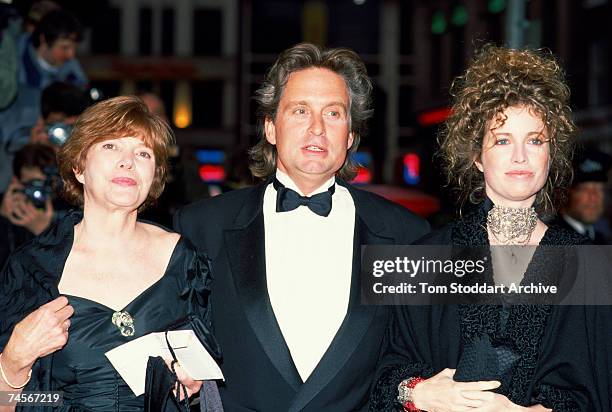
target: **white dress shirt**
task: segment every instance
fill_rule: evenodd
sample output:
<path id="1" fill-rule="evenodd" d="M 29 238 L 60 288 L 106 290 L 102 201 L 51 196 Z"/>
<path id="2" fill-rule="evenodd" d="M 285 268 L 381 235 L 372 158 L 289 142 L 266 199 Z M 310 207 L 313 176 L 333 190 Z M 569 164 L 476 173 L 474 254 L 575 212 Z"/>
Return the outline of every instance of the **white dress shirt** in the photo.
<path id="1" fill-rule="evenodd" d="M 562 217 L 574 230 L 583 235 L 589 237 L 592 241 L 595 237 L 595 233 L 593 225 L 588 225 L 581 222 L 577 220 L 566 214 L 563 214 Z"/>
<path id="2" fill-rule="evenodd" d="M 347 314 L 351 282 L 355 217 L 355 205 L 347 188 L 336 185 L 332 200 L 332 209 L 328 217 L 318 216 L 305 206 L 286 212 L 276 212 L 276 191 L 271 183 L 266 189 L 263 206 L 265 231 L 266 272 L 268 293 L 275 316 L 301 378 L 306 381 L 328 348 Z M 303 194 L 286 174 L 277 170 L 276 177 L 285 186 Z M 333 177 L 310 195 L 326 191 L 336 181 Z"/>

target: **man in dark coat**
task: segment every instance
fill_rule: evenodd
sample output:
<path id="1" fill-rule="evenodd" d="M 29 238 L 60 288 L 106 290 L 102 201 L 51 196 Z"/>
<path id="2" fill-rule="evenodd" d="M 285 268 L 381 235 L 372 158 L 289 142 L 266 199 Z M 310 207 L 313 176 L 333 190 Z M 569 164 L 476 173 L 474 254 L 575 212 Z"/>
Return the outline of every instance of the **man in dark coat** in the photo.
<path id="1" fill-rule="evenodd" d="M 569 192 L 567 201 L 562 209 L 559 217 L 556 221 L 559 225 L 575 231 L 591 239 L 594 244 L 603 245 L 610 244 L 610 238 L 596 227 L 604 215 L 605 197 L 605 186 L 608 180 L 608 173 L 612 160 L 610 156 L 600 151 L 593 149 L 585 149 L 577 154 L 574 163 L 574 178 Z"/>
<path id="2" fill-rule="evenodd" d="M 369 111 L 371 86 L 363 62 L 354 52 L 346 49 L 322 50 L 312 44 L 300 44 L 283 52 L 256 93 L 262 137 L 251 151 L 251 171 L 266 182 L 254 187 L 238 190 L 185 207 L 175 214 L 175 228 L 211 257 L 215 280 L 212 293 L 213 326 L 223 352 L 222 370 L 226 378 L 220 389 L 225 411 L 354 411 L 367 409 L 368 396 L 388 320 L 388 307 L 360 305 L 360 246 L 370 244 L 410 244 L 428 231 L 427 223 L 399 206 L 346 183 L 355 175 L 355 165 L 350 156 L 357 148 Z"/>

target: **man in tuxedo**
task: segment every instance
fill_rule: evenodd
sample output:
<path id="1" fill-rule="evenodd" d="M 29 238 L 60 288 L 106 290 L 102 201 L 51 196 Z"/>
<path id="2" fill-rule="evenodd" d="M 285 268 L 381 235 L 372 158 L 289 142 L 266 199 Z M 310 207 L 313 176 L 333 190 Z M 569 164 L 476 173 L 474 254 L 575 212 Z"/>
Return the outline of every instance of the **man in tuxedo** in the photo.
<path id="1" fill-rule="evenodd" d="M 348 49 L 323 50 L 311 44 L 300 44 L 282 52 L 256 93 L 262 137 L 250 152 L 252 174 L 266 180 L 257 186 L 234 191 L 187 206 L 175 214 L 175 228 L 211 257 L 213 270 L 212 305 L 214 331 L 223 351 L 222 368 L 226 381 L 219 386 L 225 411 L 348 411 L 365 410 L 388 319 L 388 307 L 360 305 L 360 246 L 370 244 L 410 244 L 428 231 L 428 224 L 402 207 L 346 183 L 355 175 L 355 165 L 348 155 L 355 152 L 369 114 L 371 85 L 361 58 Z"/>

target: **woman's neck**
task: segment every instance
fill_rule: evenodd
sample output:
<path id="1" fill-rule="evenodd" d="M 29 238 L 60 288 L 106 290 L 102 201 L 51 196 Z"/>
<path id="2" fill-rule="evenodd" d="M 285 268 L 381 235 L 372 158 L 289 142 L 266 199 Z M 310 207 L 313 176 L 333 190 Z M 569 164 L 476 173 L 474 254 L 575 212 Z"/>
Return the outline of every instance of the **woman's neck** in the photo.
<path id="1" fill-rule="evenodd" d="M 534 208 L 533 207 L 517 208 L 502 206 L 496 204 L 487 212 L 487 228 L 490 244 L 515 244 L 524 245 L 531 244 L 531 239 L 538 224 L 539 220 Z"/>
<path id="2" fill-rule="evenodd" d="M 75 226 L 75 237 L 74 244 L 87 248 L 92 247 L 97 249 L 101 248 L 108 249 L 122 248 L 133 241 L 141 235 L 137 223 L 137 210 L 129 212 L 124 210 L 119 210 L 111 211 L 85 205 L 83 215 L 82 221 Z"/>

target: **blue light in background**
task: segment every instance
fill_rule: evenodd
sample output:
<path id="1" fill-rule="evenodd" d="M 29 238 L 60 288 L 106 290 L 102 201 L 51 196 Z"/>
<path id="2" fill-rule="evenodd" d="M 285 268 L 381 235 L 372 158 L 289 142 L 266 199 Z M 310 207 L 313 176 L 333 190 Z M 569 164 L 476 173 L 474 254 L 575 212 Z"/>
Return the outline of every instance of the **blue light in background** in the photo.
<path id="1" fill-rule="evenodd" d="M 362 166 L 368 168 L 371 166 L 372 161 L 372 157 L 371 153 L 367 152 L 356 152 L 351 155 L 352 159 Z"/>
<path id="2" fill-rule="evenodd" d="M 196 158 L 200 164 L 223 164 L 225 161 L 225 152 L 221 150 L 198 149 L 195 153 Z"/>

